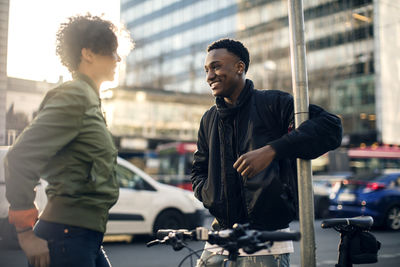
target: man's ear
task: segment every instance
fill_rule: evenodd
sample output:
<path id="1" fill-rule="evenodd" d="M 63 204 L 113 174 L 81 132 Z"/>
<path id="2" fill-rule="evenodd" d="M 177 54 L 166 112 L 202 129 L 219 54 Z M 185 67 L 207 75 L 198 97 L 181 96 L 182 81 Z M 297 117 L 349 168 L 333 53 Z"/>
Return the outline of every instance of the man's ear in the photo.
<path id="1" fill-rule="evenodd" d="M 240 60 L 237 64 L 238 72 L 237 70 L 238 74 L 243 74 L 245 71 L 245 64 L 244 62 Z"/>
<path id="2" fill-rule="evenodd" d="M 94 56 L 92 51 L 90 49 L 86 48 L 82 48 L 81 53 L 81 57 L 82 61 L 87 61 L 85 62 L 92 63 L 93 61 L 93 56 Z"/>

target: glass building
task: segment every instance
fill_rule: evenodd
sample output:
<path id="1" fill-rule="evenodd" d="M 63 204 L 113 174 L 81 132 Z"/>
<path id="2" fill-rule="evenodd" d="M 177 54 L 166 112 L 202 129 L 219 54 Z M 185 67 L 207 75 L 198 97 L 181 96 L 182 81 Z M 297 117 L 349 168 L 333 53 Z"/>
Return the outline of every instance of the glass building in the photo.
<path id="1" fill-rule="evenodd" d="M 278 89 L 292 92 L 287 1 L 281 0 L 145 0 L 121 0 L 121 18 L 131 33 L 137 47 L 127 58 L 125 85 L 188 93 L 202 93 L 209 94 L 209 88 L 205 81 L 204 66 L 207 45 L 216 40 L 225 37 L 238 39 L 248 47 L 251 57 L 251 63 L 247 77 L 253 80 L 257 89 Z M 389 63 L 390 59 L 384 51 L 393 51 L 392 56 L 398 58 L 400 42 L 398 36 L 391 47 L 384 40 L 389 36 L 395 36 L 400 26 L 395 14 L 396 8 L 384 1 L 360 0 L 303 0 L 304 9 L 310 103 L 315 103 L 342 117 L 347 144 L 371 143 L 377 141 L 394 144 L 400 142 L 400 136 L 392 133 L 396 130 L 385 125 L 390 124 L 400 126 L 396 119 L 400 114 L 394 103 L 395 93 L 400 94 L 400 83 L 389 89 L 387 85 L 397 81 L 398 73 L 397 66 Z M 393 75 L 381 75 L 385 69 L 385 73 L 393 71 Z"/>
<path id="2" fill-rule="evenodd" d="M 374 60 L 373 9 L 372 0 L 333 1 L 329 0 L 304 0 L 304 12 L 310 103 L 315 103 L 341 116 L 344 126 L 344 132 L 352 138 L 351 142 L 365 141 L 370 142 L 376 141 L 375 119 L 376 119 L 374 82 Z M 248 76 L 252 78 L 258 88 L 273 89 L 279 89 L 292 92 L 287 1 L 273 1 L 240 1 L 238 9 L 238 30 L 235 36 L 246 44 L 250 51 L 252 62 Z"/>
<path id="3" fill-rule="evenodd" d="M 6 141 L 6 101 L 7 79 L 7 53 L 8 31 L 9 5 L 9 0 L 1 0 L 0 3 L 0 145 L 5 145 Z"/>
<path id="4" fill-rule="evenodd" d="M 207 0 L 201 1 L 187 0 L 183 1 L 173 0 L 121 0 L 121 19 L 127 26 L 136 44 L 134 51 L 127 57 L 126 86 L 150 86 L 154 88 L 183 92 L 200 93 L 208 93 L 208 87 L 204 80 L 204 69 L 205 49 L 209 43 L 217 39 L 228 36 L 234 36 L 237 26 L 238 4 L 233 0 Z"/>

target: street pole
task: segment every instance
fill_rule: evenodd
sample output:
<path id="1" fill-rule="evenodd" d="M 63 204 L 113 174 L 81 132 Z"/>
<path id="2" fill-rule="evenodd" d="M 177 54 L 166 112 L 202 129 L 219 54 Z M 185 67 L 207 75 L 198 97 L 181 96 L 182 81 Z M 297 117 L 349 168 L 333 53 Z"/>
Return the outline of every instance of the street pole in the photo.
<path id="1" fill-rule="evenodd" d="M 292 81 L 294 100 L 294 112 L 296 128 L 303 122 L 309 119 L 308 107 L 309 105 L 308 98 L 308 83 L 306 61 L 306 53 L 304 27 L 303 0 L 288 0 L 288 10 L 290 37 L 291 67 L 292 73 Z M 306 267 L 316 267 L 315 244 L 314 217 L 314 207 L 312 182 L 311 161 L 307 160 L 297 159 L 297 166 L 299 205 L 299 212 L 300 230 L 302 234 L 302 238 L 300 242 L 301 262 L 301 266 Z"/>

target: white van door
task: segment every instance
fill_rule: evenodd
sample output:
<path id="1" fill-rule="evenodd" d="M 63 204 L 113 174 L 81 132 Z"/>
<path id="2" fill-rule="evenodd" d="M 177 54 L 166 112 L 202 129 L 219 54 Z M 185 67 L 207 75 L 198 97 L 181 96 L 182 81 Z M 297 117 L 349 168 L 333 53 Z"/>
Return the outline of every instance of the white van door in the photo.
<path id="1" fill-rule="evenodd" d="M 157 192 L 156 188 L 143 179 L 140 175 L 125 167 L 119 164 L 116 166 L 117 176 L 120 186 L 120 194 L 117 202 L 110 211 L 109 220 L 107 227 L 107 234 L 133 233 L 137 234 L 139 233 L 148 234 L 152 233 L 154 217 L 158 214 L 157 206 L 152 203 L 157 200 Z"/>

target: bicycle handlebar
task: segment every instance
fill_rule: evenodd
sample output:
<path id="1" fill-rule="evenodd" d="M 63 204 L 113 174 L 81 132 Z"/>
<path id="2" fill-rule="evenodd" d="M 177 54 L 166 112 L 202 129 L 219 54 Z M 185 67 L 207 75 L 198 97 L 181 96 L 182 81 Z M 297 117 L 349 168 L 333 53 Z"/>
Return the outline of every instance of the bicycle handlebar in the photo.
<path id="1" fill-rule="evenodd" d="M 198 227 L 194 230 L 180 229 L 179 230 L 165 229 L 157 231 L 157 239 L 152 241 L 147 244 L 148 247 L 158 244 L 164 243 L 172 245 L 175 250 L 178 250 L 184 247 L 183 242 L 187 240 L 202 241 L 207 241 L 211 244 L 215 244 L 232 251 L 242 248 L 248 253 L 253 253 L 268 246 L 267 242 L 271 244 L 275 241 L 287 241 L 289 240 L 296 241 L 300 240 L 300 232 L 269 231 L 265 231 L 249 229 L 249 225 L 235 224 L 232 229 L 228 229 L 219 231 L 212 231 L 202 227 Z"/>
<path id="2" fill-rule="evenodd" d="M 180 229 L 179 230 L 167 229 L 157 230 L 157 239 L 163 239 L 172 234 L 184 240 L 209 241 L 214 242 L 218 242 L 215 240 L 222 240 L 239 238 L 245 236 L 257 236 L 260 242 L 275 241 L 287 241 L 289 240 L 296 241 L 300 240 L 301 235 L 300 232 L 269 231 L 251 230 L 247 228 L 239 230 L 242 233 L 238 233 L 238 229 L 242 225 L 238 225 L 233 229 L 229 229 L 218 231 L 210 231 L 206 228 L 202 227 L 198 227 L 194 230 Z"/>

